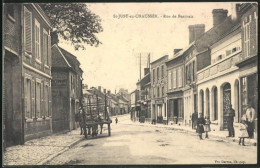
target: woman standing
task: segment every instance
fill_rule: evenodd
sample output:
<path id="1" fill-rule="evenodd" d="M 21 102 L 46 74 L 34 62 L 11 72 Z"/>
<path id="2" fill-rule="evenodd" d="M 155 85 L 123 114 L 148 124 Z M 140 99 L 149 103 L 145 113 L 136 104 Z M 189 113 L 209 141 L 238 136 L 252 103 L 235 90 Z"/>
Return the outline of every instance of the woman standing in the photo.
<path id="1" fill-rule="evenodd" d="M 203 125 L 205 125 L 205 120 L 202 115 L 202 113 L 199 113 L 199 117 L 197 121 L 197 127 L 196 132 L 198 133 L 200 140 L 204 140 L 202 138 L 202 133 L 204 133 L 204 129 Z"/>

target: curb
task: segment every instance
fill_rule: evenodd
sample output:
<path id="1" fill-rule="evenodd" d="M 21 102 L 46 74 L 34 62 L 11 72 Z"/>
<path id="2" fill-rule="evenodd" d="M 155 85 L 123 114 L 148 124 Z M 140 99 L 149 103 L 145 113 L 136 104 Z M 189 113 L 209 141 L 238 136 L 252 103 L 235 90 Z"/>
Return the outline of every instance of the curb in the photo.
<path id="1" fill-rule="evenodd" d="M 210 135 L 211 139 L 216 141 L 220 140 L 227 143 L 237 143 L 239 142 L 238 138 L 228 138 L 215 135 Z M 181 128 L 171 127 L 167 127 L 159 125 L 153 125 L 153 127 L 162 128 L 170 129 L 171 131 L 171 129 L 179 131 L 182 131 L 189 134 L 196 135 L 198 134 L 192 130 L 188 130 Z M 257 146 L 257 142 L 254 142 L 250 140 L 246 139 L 245 142 L 247 146 Z M 151 125 L 145 125 L 147 124 L 141 125 L 137 124 L 140 126 L 144 126 L 148 127 Z M 128 125 L 132 125 L 130 122 Z"/>
<path id="2" fill-rule="evenodd" d="M 60 151 L 56 153 L 51 155 L 42 161 L 41 160 L 38 164 L 37 162 L 37 165 L 44 165 L 51 160 L 63 153 L 79 143 L 86 138 L 82 138 L 80 139 L 79 139 L 73 142 L 67 146 L 65 147 Z"/>

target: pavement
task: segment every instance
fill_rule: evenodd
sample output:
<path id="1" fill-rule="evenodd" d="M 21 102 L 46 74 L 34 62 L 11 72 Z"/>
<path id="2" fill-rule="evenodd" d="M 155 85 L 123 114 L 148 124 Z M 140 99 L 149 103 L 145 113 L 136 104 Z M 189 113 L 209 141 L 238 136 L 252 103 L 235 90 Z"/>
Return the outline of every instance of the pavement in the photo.
<path id="1" fill-rule="evenodd" d="M 42 165 L 62 153 L 69 149 L 81 141 L 85 139 L 84 136 L 78 134 L 80 133 L 79 127 L 78 129 L 70 131 L 70 132 L 54 134 L 53 135 L 40 138 L 27 141 L 26 141 L 24 145 L 19 145 L 8 147 L 3 153 L 3 165 Z"/>
<path id="2" fill-rule="evenodd" d="M 86 138 L 80 134 L 79 136 L 80 130 L 78 129 L 65 133 L 53 134 L 53 135 L 27 141 L 24 145 L 19 145 L 6 148 L 3 154 L 3 165 L 43 165 L 48 162 L 55 158 L 79 143 Z M 152 127 L 165 128 L 171 130 L 177 130 L 181 132 L 193 135 L 196 135 L 196 131 L 192 129 L 189 126 L 172 124 L 174 125 L 167 125 L 159 124 L 153 125 L 149 123 L 144 123 L 134 122 L 130 120 L 129 114 L 125 114 L 127 115 L 118 116 L 119 122 L 123 120 L 125 121 L 122 125 L 136 125 L 152 128 Z M 211 127 L 212 131 L 208 133 L 211 140 L 215 140 L 219 142 L 227 142 L 238 143 L 239 138 L 237 137 L 231 138 L 227 138 L 227 131 L 219 131 L 212 125 Z M 256 146 L 258 140 L 254 139 L 245 139 L 245 145 Z M 114 125 L 115 117 L 111 117 Z M 238 128 L 235 127 L 235 133 Z M 113 130 L 112 133 L 113 136 Z"/>
<path id="3" fill-rule="evenodd" d="M 189 134 L 197 135 L 196 130 L 191 128 L 191 126 L 179 124 L 170 124 L 172 125 L 158 124 L 158 123 L 154 125 L 155 124 L 148 123 L 150 122 L 141 123 L 137 121 L 133 122 L 134 121 L 128 121 L 127 124 L 136 124 L 142 126 L 152 127 L 156 127 L 172 129 L 177 130 L 188 133 Z M 209 137 L 218 141 L 229 142 L 239 143 L 239 138 L 235 135 L 235 137 L 227 137 L 228 135 L 228 131 L 224 130 L 225 131 L 219 130 L 217 125 L 211 124 L 211 132 L 208 133 Z M 253 138 L 253 139 L 246 138 L 245 140 L 245 144 L 248 145 L 257 146 L 257 138 Z M 234 128 L 236 134 L 236 131 L 237 133 L 239 128 L 235 125 Z M 254 137 L 257 137 L 256 133 Z M 205 136 L 205 135 L 206 134 L 202 135 Z"/>

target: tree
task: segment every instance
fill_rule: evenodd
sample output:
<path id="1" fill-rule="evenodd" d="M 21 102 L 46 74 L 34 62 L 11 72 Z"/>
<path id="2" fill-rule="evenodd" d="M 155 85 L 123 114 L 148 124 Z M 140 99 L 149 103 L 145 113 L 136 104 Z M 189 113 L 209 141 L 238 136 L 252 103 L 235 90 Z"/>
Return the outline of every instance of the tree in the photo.
<path id="1" fill-rule="evenodd" d="M 86 4 L 80 3 L 45 3 L 40 5 L 50 20 L 53 28 L 51 34 L 52 40 L 52 44 L 55 44 L 59 42 L 58 36 L 59 37 L 67 41 L 70 41 L 72 45 L 74 45 L 76 51 L 80 48 L 85 49 L 84 44 L 97 46 L 96 47 L 100 44 L 102 44 L 97 37 L 96 34 L 103 31 L 103 29 L 101 25 L 101 21 L 100 17 L 93 13 L 88 9 Z"/>

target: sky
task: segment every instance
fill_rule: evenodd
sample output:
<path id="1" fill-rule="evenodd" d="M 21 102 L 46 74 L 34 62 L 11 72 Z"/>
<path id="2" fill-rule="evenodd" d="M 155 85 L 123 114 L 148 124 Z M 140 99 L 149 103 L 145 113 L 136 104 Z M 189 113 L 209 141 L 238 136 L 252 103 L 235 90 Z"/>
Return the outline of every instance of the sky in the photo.
<path id="1" fill-rule="evenodd" d="M 147 65 L 147 56 L 149 52 L 151 56 L 151 62 L 165 55 L 169 55 L 169 58 L 173 57 L 173 50 L 177 48 L 184 48 L 189 45 L 189 37 L 188 26 L 195 24 L 205 24 L 206 31 L 212 27 L 213 24 L 212 9 L 227 9 L 229 16 L 232 12 L 231 2 L 211 3 L 178 3 L 174 3 L 93 3 L 87 4 L 88 8 L 95 14 L 100 16 L 103 31 L 97 35 L 102 44 L 98 47 L 86 46 L 86 50 L 75 51 L 73 46 L 68 42 L 60 41 L 59 46 L 65 49 L 76 56 L 80 62 L 83 73 L 83 83 L 91 87 L 101 86 L 113 92 L 122 88 L 126 89 L 130 92 L 136 89 L 136 83 L 140 77 L 140 71 L 139 58 L 141 54 L 141 72 L 143 77 L 143 70 Z M 159 16 L 156 18 L 130 18 L 130 16 L 141 16 L 139 15 L 152 14 Z M 119 15 L 128 15 L 128 18 L 118 18 Z M 165 15 L 169 16 L 170 18 L 163 17 Z M 179 15 L 184 16 L 180 18 Z"/>

